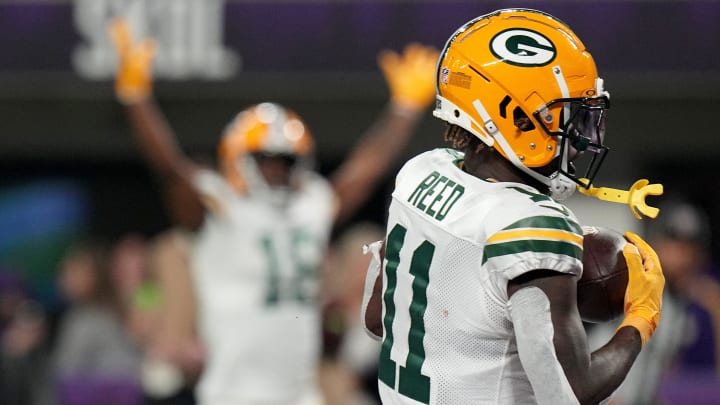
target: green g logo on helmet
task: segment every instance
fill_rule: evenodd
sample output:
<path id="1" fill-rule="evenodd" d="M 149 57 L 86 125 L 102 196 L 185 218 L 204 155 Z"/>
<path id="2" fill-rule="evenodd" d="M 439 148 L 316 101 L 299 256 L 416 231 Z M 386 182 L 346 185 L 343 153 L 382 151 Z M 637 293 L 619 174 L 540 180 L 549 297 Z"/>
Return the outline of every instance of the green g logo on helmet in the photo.
<path id="1" fill-rule="evenodd" d="M 537 32 L 527 29 L 513 28 L 501 32 L 494 36 L 490 43 L 490 49 L 492 53 L 503 61 L 509 64 L 522 67 L 532 67 L 545 66 L 554 60 L 556 55 L 556 49 L 554 45 L 548 38 Z"/>

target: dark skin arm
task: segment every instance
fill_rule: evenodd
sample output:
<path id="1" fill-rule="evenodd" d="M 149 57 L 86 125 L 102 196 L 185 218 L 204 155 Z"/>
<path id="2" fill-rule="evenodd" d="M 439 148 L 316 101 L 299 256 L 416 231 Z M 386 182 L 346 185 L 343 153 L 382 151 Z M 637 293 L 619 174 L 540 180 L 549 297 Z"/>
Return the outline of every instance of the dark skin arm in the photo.
<path id="1" fill-rule="evenodd" d="M 557 356 L 570 385 L 581 404 L 595 404 L 610 396 L 615 389 L 621 384 L 641 350 L 641 340 L 639 332 L 634 327 L 624 327 L 618 330 L 606 345 L 592 353 L 589 350 L 587 339 L 576 304 L 576 277 L 548 270 L 536 270 L 510 281 L 508 285 L 508 297 L 521 289 L 528 287 L 537 287 L 545 293 L 549 300 L 554 333 L 554 345 Z"/>
<path id="2" fill-rule="evenodd" d="M 361 138 L 345 161 L 330 177 L 331 183 L 337 197 L 336 221 L 341 222 L 349 219 L 356 210 L 371 196 L 378 183 L 389 170 L 406 146 L 421 116 L 422 111 L 408 110 L 390 103 L 378 119 Z"/>
<path id="3" fill-rule="evenodd" d="M 119 101 L 125 105 L 135 140 L 149 165 L 161 178 L 169 211 L 175 222 L 192 230 L 196 229 L 201 223 L 204 210 L 197 194 L 191 184 L 192 173 L 195 166 L 183 153 L 177 143 L 177 137 L 164 116 L 152 98 L 152 61 L 154 53 L 154 44 L 152 40 L 133 41 L 128 23 L 121 18 L 112 21 L 108 28 L 117 52 L 119 60 L 115 81 L 115 93 Z"/>
<path id="4" fill-rule="evenodd" d="M 383 336 L 382 311 L 382 293 L 383 287 L 382 266 L 381 271 L 375 281 L 371 297 L 368 303 L 365 314 L 363 314 L 365 320 L 365 324 L 368 330 L 381 339 Z M 380 256 L 384 262 L 385 250 L 385 243 L 383 243 L 380 252 Z"/>
<path id="5" fill-rule="evenodd" d="M 382 291 L 383 287 L 382 274 L 376 280 L 374 286 L 373 291 L 364 316 L 367 329 L 376 336 L 382 338 L 383 336 L 382 311 Z"/>
<path id="6" fill-rule="evenodd" d="M 133 128 L 133 136 L 148 164 L 159 175 L 163 182 L 167 206 L 175 222 L 192 230 L 196 230 L 201 223 L 204 210 L 200 197 L 191 183 L 193 172 L 199 167 L 183 153 L 177 142 L 177 138 L 162 112 L 151 98 L 146 98 L 130 104 L 126 106 L 129 120 Z"/>
<path id="7" fill-rule="evenodd" d="M 154 101 L 149 97 L 126 106 L 129 120 L 133 128 L 134 138 L 151 167 L 164 178 L 180 181 L 188 181 L 196 165 L 184 155 L 177 142 L 177 138 L 166 118 Z"/>
<path id="8" fill-rule="evenodd" d="M 346 160 L 330 178 L 337 197 L 336 220 L 340 222 L 347 220 L 372 194 L 377 184 L 392 166 L 406 146 L 423 113 L 435 98 L 434 74 L 438 56 L 437 51 L 432 48 L 416 44 L 409 44 L 401 54 L 386 50 L 379 54 L 378 63 L 387 83 L 390 93 L 390 102 L 378 119 L 360 139 Z"/>

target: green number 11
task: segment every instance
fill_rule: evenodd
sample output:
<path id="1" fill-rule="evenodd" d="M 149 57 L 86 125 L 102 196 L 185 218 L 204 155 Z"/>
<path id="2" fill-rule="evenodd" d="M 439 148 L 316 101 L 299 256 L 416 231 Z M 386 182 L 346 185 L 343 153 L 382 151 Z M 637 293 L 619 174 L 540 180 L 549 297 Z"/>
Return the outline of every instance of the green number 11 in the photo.
<path id="1" fill-rule="evenodd" d="M 379 371 L 379 380 L 403 395 L 425 404 L 429 404 L 430 394 L 430 378 L 421 373 L 423 364 L 425 360 L 425 350 L 423 344 L 425 333 L 424 316 L 427 306 L 427 290 L 429 278 L 429 267 L 436 247 L 431 243 L 424 240 L 413 252 L 409 272 L 413 276 L 412 289 L 412 300 L 409 308 L 410 326 L 407 337 L 407 347 L 408 353 L 404 366 L 397 367 L 396 363 L 390 356 L 393 345 L 402 343 L 395 341 L 392 326 L 396 313 L 394 298 L 395 291 L 397 287 L 397 270 L 400 263 L 400 251 L 403 246 L 407 230 L 403 226 L 396 224 L 388 235 L 385 256 L 386 265 L 385 269 L 387 284 L 383 298 L 385 309 L 385 315 L 383 321 L 385 336 L 381 347 Z"/>

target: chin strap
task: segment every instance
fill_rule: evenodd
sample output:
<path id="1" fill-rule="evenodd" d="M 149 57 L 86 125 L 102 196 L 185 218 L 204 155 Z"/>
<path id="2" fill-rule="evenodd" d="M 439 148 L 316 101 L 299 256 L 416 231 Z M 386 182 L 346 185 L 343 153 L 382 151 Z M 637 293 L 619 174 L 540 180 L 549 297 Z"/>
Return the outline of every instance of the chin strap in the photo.
<path id="1" fill-rule="evenodd" d="M 576 183 L 565 175 L 561 173 L 557 173 L 557 175 L 551 179 L 548 186 L 551 197 L 559 201 L 563 201 L 565 200 L 574 194 L 576 187 Z"/>
<path id="2" fill-rule="evenodd" d="M 605 187 L 595 187 L 591 185 L 587 188 L 580 186 L 577 187 L 580 193 L 597 198 L 601 200 L 619 203 L 628 204 L 633 215 L 638 219 L 642 219 L 641 213 L 650 218 L 656 218 L 659 213 L 659 209 L 648 205 L 645 200 L 647 195 L 653 195 L 658 196 L 663 194 L 663 184 L 649 184 L 648 179 L 642 179 L 635 182 L 628 191 Z M 580 181 L 586 185 L 589 181 L 583 177 Z"/>

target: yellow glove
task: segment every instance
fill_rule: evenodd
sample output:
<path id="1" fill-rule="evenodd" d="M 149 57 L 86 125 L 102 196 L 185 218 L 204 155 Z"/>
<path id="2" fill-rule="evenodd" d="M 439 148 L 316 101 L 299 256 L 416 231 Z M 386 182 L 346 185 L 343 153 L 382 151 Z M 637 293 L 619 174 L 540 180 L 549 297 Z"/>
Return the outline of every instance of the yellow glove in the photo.
<path id="1" fill-rule="evenodd" d="M 119 57 L 119 64 L 115 84 L 116 97 L 125 104 L 130 104 L 146 98 L 152 93 L 152 62 L 155 48 L 154 41 L 147 39 L 140 42 L 133 42 L 128 23 L 122 19 L 115 19 L 110 26 L 110 34 Z"/>
<path id="2" fill-rule="evenodd" d="M 434 48 L 413 43 L 407 45 L 402 55 L 389 50 L 382 51 L 378 57 L 378 63 L 388 85 L 391 95 L 391 101 L 395 103 L 400 107 L 415 111 L 419 111 L 428 107 L 433 101 L 436 95 L 435 74 L 439 53 Z"/>
<path id="3" fill-rule="evenodd" d="M 653 334 L 660 320 L 661 315 L 662 297 L 665 281 L 657 254 L 647 243 L 634 233 L 626 232 L 625 237 L 631 242 L 624 247 L 623 252 L 628 268 L 628 284 L 625 296 L 625 317 L 618 329 L 625 326 L 634 326 L 640 333 L 643 346 L 647 343 Z"/>

